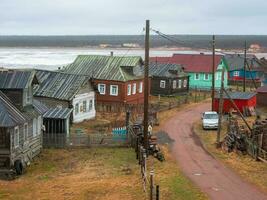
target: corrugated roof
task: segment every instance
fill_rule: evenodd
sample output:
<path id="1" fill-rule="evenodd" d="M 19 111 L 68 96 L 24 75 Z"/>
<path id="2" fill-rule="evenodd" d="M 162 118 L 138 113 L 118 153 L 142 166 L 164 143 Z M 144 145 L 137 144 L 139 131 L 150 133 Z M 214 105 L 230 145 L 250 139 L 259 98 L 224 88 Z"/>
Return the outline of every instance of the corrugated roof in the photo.
<path id="1" fill-rule="evenodd" d="M 41 70 L 37 70 L 36 73 L 38 79 L 40 83 L 35 89 L 34 87 L 34 96 L 37 96 L 53 98 L 62 100 L 66 100 L 68 101 L 73 99 L 75 95 L 79 92 L 79 89 L 89 81 L 89 77 L 87 76 L 71 74 L 64 73 L 60 72 L 50 71 Z"/>
<path id="2" fill-rule="evenodd" d="M 67 119 L 70 115 L 72 111 L 72 109 L 66 108 L 61 108 L 55 107 L 57 108 L 52 108 L 48 109 L 48 110 L 43 116 L 44 118 L 61 119 Z"/>
<path id="3" fill-rule="evenodd" d="M 35 82 L 33 83 L 38 83 L 38 80 L 36 79 L 35 72 L 34 70 L 0 70 L 0 89 L 21 89 L 28 88 L 33 81 Z"/>
<path id="4" fill-rule="evenodd" d="M 236 54 L 229 54 L 224 56 L 228 64 L 229 68 L 230 71 L 235 70 L 239 70 L 244 68 L 244 55 Z M 253 55 L 249 55 L 248 54 L 247 59 L 248 64 L 253 71 L 262 70 L 261 67 L 260 62 L 259 64 L 257 57 Z"/>
<path id="5" fill-rule="evenodd" d="M 115 56 L 90 55 L 89 55 L 79 55 L 73 63 L 65 67 L 64 72 L 85 75 L 87 75 L 96 79 L 105 80 L 109 80 L 122 81 L 124 82 L 130 80 L 134 80 L 140 77 L 133 73 L 133 68 L 137 66 L 142 64 L 142 58 L 139 56 L 127 56 L 123 57 Z"/>
<path id="6" fill-rule="evenodd" d="M 44 104 L 39 101 L 35 99 L 33 99 L 33 105 L 36 110 L 41 114 L 43 115 L 44 113 L 48 111 L 49 108 Z"/>
<path id="7" fill-rule="evenodd" d="M 236 99 L 245 100 L 249 99 L 255 96 L 257 94 L 254 92 L 228 92 L 228 93 L 232 99 Z M 218 92 L 215 97 L 216 98 L 218 98 L 216 99 L 220 98 L 220 96 Z M 225 93 L 223 97 L 224 99 L 228 99 L 228 97 Z"/>
<path id="8" fill-rule="evenodd" d="M 267 85 L 263 86 L 260 86 L 262 87 L 257 88 L 256 92 L 261 93 L 267 93 Z M 266 100 L 267 102 L 267 99 Z"/>
<path id="9" fill-rule="evenodd" d="M 149 74 L 150 76 L 167 77 L 180 77 L 187 76 L 187 75 L 186 72 L 185 74 L 181 65 L 166 63 L 162 63 L 150 62 L 149 65 Z M 144 73 L 144 66 L 141 67 L 141 72 Z M 175 73 L 170 73 L 173 72 Z"/>
<path id="10" fill-rule="evenodd" d="M 9 97 L 5 96 L 0 90 L 0 127 L 13 127 L 18 125 L 23 124 L 27 121 L 23 114 L 14 106 L 8 98 Z"/>
<path id="11" fill-rule="evenodd" d="M 206 54 L 173 54 L 173 56 L 171 57 L 154 57 L 150 58 L 150 61 L 161 63 L 171 63 L 178 64 L 182 65 L 185 69 L 185 72 L 194 72 L 211 73 L 212 71 L 212 55 Z M 215 55 L 215 66 L 218 66 L 220 63 L 223 57 L 222 55 Z"/>

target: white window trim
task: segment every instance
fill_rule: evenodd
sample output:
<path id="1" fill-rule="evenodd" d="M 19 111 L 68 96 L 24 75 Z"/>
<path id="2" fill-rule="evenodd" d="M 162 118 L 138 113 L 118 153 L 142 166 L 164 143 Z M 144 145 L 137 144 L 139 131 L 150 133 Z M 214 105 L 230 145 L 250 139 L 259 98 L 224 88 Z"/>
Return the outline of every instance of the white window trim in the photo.
<path id="1" fill-rule="evenodd" d="M 98 88 L 99 94 L 103 95 L 106 94 L 106 84 L 98 84 Z M 102 93 L 100 89 L 101 87 L 102 85 L 104 89 L 103 88 L 103 92 Z"/>
<path id="2" fill-rule="evenodd" d="M 239 71 L 234 71 L 233 77 L 234 76 L 235 77 L 239 77 Z"/>
<path id="3" fill-rule="evenodd" d="M 200 80 L 200 74 L 199 73 L 195 73 L 195 77 L 194 75 L 195 80 Z M 198 79 L 197 77 L 198 74 Z"/>
<path id="4" fill-rule="evenodd" d="M 184 79 L 183 83 L 183 87 L 187 87 L 187 79 Z"/>
<path id="5" fill-rule="evenodd" d="M 139 85 L 139 93 L 142 93 L 143 91 L 143 82 L 140 82 Z"/>
<path id="6" fill-rule="evenodd" d="M 110 85 L 110 95 L 113 96 L 118 96 L 118 85 Z M 113 92 L 112 87 L 115 87 L 116 88 L 116 92 L 115 93 L 111 93 Z"/>
<path id="7" fill-rule="evenodd" d="M 176 89 L 177 87 L 177 81 L 175 80 L 174 79 L 172 85 L 173 89 Z"/>
<path id="8" fill-rule="evenodd" d="M 160 80 L 160 88 L 166 88 L 166 81 L 164 80 Z"/>
<path id="9" fill-rule="evenodd" d="M 218 72 L 216 74 L 216 80 L 221 80 L 221 74 L 222 73 Z"/>
<path id="10" fill-rule="evenodd" d="M 128 84 L 127 87 L 127 95 L 130 96 L 131 94 L 131 84 Z"/>
<path id="11" fill-rule="evenodd" d="M 181 79 L 179 80 L 178 81 L 178 88 L 180 89 L 182 87 L 182 83 Z"/>
<path id="12" fill-rule="evenodd" d="M 209 74 L 208 73 L 204 73 L 204 80 L 209 80 Z M 207 74 L 207 79 L 206 77 Z"/>
<path id="13" fill-rule="evenodd" d="M 133 95 L 136 94 L 136 83 L 133 83 L 132 89 L 132 93 Z"/>
<path id="14" fill-rule="evenodd" d="M 14 146 L 15 148 L 19 147 L 19 127 L 15 127 L 14 130 Z M 16 132 L 17 129 L 17 133 Z M 17 136 L 15 135 L 17 134 Z"/>

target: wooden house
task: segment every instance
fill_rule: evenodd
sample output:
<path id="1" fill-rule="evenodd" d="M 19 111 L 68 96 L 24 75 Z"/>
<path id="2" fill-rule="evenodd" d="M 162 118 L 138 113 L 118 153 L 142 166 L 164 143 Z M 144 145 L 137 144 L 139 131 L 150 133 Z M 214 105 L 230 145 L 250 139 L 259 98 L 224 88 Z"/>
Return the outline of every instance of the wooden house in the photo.
<path id="1" fill-rule="evenodd" d="M 172 95 L 184 93 L 188 92 L 189 86 L 189 77 L 184 71 L 181 65 L 164 63 L 150 62 L 149 65 L 150 87 L 150 93 L 153 95 Z M 143 70 L 145 68 L 142 68 L 142 72 Z"/>
<path id="2" fill-rule="evenodd" d="M 143 85 L 143 75 L 139 72 L 140 67 L 143 63 L 142 58 L 138 56 L 126 56 L 124 57 L 114 56 L 86 55 L 79 55 L 73 63 L 65 67 L 64 72 L 90 76 L 93 80 L 94 85 L 98 88 L 98 91 L 96 99 L 98 104 L 138 104 L 143 103 L 144 96 Z"/>
<path id="3" fill-rule="evenodd" d="M 34 84 L 38 84 L 34 71 L 5 70 L 7 71 L 0 71 L 0 144 L 0 172 L 8 174 L 15 172 L 18 174 L 22 174 L 26 166 L 29 165 L 33 158 L 40 153 L 42 146 L 42 127 L 43 121 L 41 113 L 35 110 L 32 104 L 33 97 L 32 94 L 32 89 Z"/>
<path id="4" fill-rule="evenodd" d="M 154 57 L 150 58 L 150 61 L 160 63 L 169 63 L 182 65 L 184 67 L 184 71 L 189 74 L 189 87 L 193 89 L 210 90 L 212 86 L 212 55 L 200 53 L 201 54 L 175 54 L 171 57 Z M 218 89 L 220 88 L 221 84 L 222 69 L 224 68 L 225 72 L 224 77 L 224 87 L 227 88 L 228 86 L 228 75 L 227 77 L 228 66 L 226 61 L 222 55 L 215 55 L 215 64 L 216 68 L 215 77 L 215 88 Z"/>
<path id="5" fill-rule="evenodd" d="M 258 86 L 262 84 L 261 83 L 264 77 L 264 74 L 263 69 L 260 63 L 256 57 L 257 56 L 252 55 L 248 55 L 247 58 L 248 66 L 246 66 L 246 73 L 244 70 L 244 56 L 239 54 L 229 54 L 224 56 L 228 64 L 229 68 L 228 74 L 229 80 L 229 84 L 231 85 L 242 84 L 244 78 L 245 76 L 247 84 L 252 84 L 254 78 L 254 80 Z"/>
<path id="6" fill-rule="evenodd" d="M 95 108 L 95 91 L 91 84 L 89 76 L 78 75 L 52 71 L 38 70 L 36 74 L 40 83 L 34 89 L 34 98 L 49 108 L 55 109 L 56 107 L 61 108 L 66 108 L 73 109 L 71 117 L 71 122 L 76 123 L 95 118 L 96 113 Z"/>
<path id="7" fill-rule="evenodd" d="M 253 107 L 254 109 L 256 106 L 256 93 L 252 92 L 228 92 L 231 98 L 235 103 L 240 111 L 243 112 L 245 108 Z M 223 100 L 224 98 L 223 107 L 223 112 L 226 113 L 230 113 L 228 112 L 232 109 L 236 110 L 235 109 L 231 102 L 229 98 L 224 93 Z M 220 98 L 219 94 L 216 94 L 215 97 L 214 107 L 215 111 L 219 112 L 219 102 Z"/>
<path id="8" fill-rule="evenodd" d="M 258 88 L 257 87 L 256 93 L 257 91 L 257 106 L 262 106 L 266 107 L 267 105 L 267 85 L 263 85 L 265 86 L 262 86 Z"/>

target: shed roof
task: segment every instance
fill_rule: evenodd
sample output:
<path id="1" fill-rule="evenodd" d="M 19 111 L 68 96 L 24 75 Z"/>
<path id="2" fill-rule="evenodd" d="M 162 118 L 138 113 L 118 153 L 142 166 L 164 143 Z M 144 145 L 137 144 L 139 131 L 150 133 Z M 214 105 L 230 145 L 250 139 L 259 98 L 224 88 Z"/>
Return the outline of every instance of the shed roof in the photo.
<path id="1" fill-rule="evenodd" d="M 39 84 L 38 83 L 38 81 L 35 75 L 35 71 L 33 70 L 0 70 L 0 89 L 22 89 L 27 88 L 33 83 Z"/>
<path id="2" fill-rule="evenodd" d="M 176 64 L 164 63 L 150 62 L 149 65 L 149 74 L 150 76 L 165 77 L 183 77 L 188 75 L 184 72 L 184 71 L 181 65 Z M 144 73 L 144 66 L 141 67 L 141 72 Z"/>
<path id="3" fill-rule="evenodd" d="M 50 108 L 46 111 L 48 112 L 45 112 L 43 116 L 44 118 L 57 119 L 65 119 L 69 118 L 70 115 L 72 111 L 72 109 L 66 108 L 61 108 L 55 107 L 57 108 Z"/>
<path id="4" fill-rule="evenodd" d="M 267 93 L 267 85 L 263 86 L 262 86 L 258 88 L 257 88 L 256 92 L 261 93 Z M 266 99 L 266 101 L 267 101 L 267 100 Z"/>
<path id="5" fill-rule="evenodd" d="M 130 80 L 134 80 L 138 78 L 138 75 L 134 74 L 133 69 L 135 67 L 142 64 L 142 58 L 139 56 L 113 56 L 93 55 L 79 55 L 73 63 L 65 67 L 64 72 L 78 74 L 87 75 L 96 79 L 105 80 L 123 81 L 124 82 Z"/>
<path id="6" fill-rule="evenodd" d="M 173 56 L 171 57 L 154 57 L 150 58 L 150 61 L 162 63 L 171 63 L 178 64 L 182 65 L 185 69 L 185 72 L 198 72 L 211 73 L 212 71 L 212 55 L 206 54 L 173 54 Z M 215 66 L 218 66 L 220 63 L 223 57 L 222 55 L 215 55 Z"/>
<path id="7" fill-rule="evenodd" d="M 22 124 L 26 122 L 26 120 L 23 114 L 14 106 L 6 95 L 4 95 L 0 90 L 0 127 L 13 127 Z"/>
<path id="8" fill-rule="evenodd" d="M 256 95 L 256 93 L 254 92 L 228 92 L 228 93 L 232 99 L 237 100 L 246 100 L 250 99 Z M 217 99 L 221 98 L 220 97 L 219 93 L 217 93 L 215 97 Z M 225 93 L 223 96 L 224 99 L 229 99 L 227 95 Z"/>
<path id="9" fill-rule="evenodd" d="M 89 77 L 87 76 L 71 74 L 53 71 L 37 70 L 36 74 L 39 80 L 40 80 L 40 84 L 34 88 L 34 96 L 37 96 L 53 98 L 62 100 L 66 100 L 68 101 L 73 99 L 75 95 L 79 92 L 79 89 L 89 81 Z"/>

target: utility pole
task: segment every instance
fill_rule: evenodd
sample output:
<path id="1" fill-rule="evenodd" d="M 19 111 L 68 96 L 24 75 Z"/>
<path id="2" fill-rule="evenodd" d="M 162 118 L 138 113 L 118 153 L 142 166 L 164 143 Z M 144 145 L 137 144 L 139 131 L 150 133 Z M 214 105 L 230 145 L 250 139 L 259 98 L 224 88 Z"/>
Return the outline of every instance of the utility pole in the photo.
<path id="1" fill-rule="evenodd" d="M 146 27 L 145 44 L 145 64 L 144 69 L 145 67 L 144 82 L 144 123 L 143 121 L 144 129 L 144 146 L 147 152 L 148 148 L 148 108 L 148 101 L 149 83 L 149 78 L 148 80 L 149 72 L 149 43 L 150 25 L 150 21 L 148 20 L 146 20 Z"/>
<path id="2" fill-rule="evenodd" d="M 223 105 L 224 101 L 223 97 L 224 89 L 224 67 L 222 71 L 221 82 L 220 94 L 219 105 L 219 119 L 218 124 L 217 137 L 216 144 L 217 148 L 220 148 L 221 145 L 220 144 L 221 128 L 222 121 L 223 109 Z"/>
<path id="3" fill-rule="evenodd" d="M 215 89 L 215 35 L 213 35 L 212 40 L 212 95 L 211 93 L 212 99 L 212 103 L 211 110 L 214 111 L 214 105 Z"/>
<path id="4" fill-rule="evenodd" d="M 247 56 L 247 44 L 245 40 L 245 44 L 244 48 L 245 46 L 244 51 L 244 67 L 243 72 L 244 70 L 244 74 L 243 77 L 244 75 L 243 80 L 243 92 L 247 91 L 246 90 L 246 70 Z"/>

